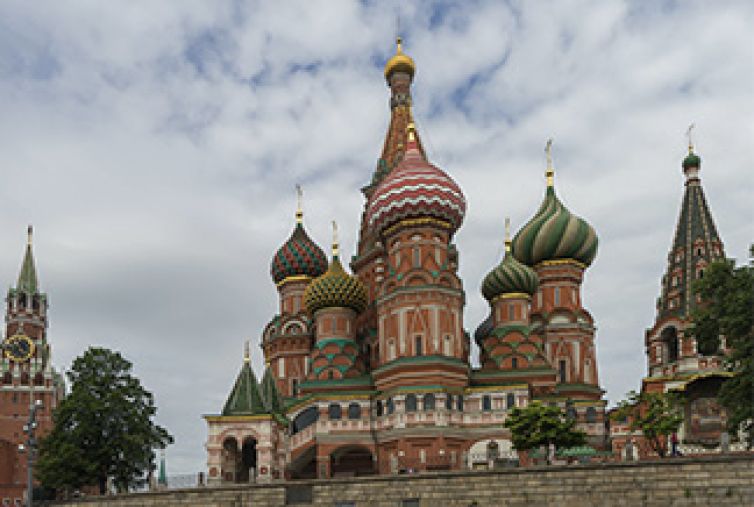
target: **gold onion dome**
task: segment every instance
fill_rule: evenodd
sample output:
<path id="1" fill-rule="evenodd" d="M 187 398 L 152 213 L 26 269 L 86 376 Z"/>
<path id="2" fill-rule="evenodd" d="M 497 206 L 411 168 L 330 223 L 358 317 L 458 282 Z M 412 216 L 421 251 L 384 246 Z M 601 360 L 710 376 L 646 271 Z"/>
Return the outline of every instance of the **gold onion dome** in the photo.
<path id="1" fill-rule="evenodd" d="M 385 66 L 384 73 L 386 80 L 390 81 L 390 76 L 395 72 L 407 72 L 412 80 L 416 69 L 413 59 L 402 51 L 402 41 L 401 37 L 397 37 L 396 42 L 396 53 L 387 62 Z"/>
<path id="2" fill-rule="evenodd" d="M 518 261 L 511 253 L 511 243 L 508 231 L 508 222 L 506 219 L 506 229 L 505 252 L 503 260 L 493 269 L 486 276 L 483 281 L 481 289 L 483 295 L 490 303 L 496 298 L 505 294 L 520 294 L 533 295 L 537 288 L 538 284 L 538 278 L 534 270 Z"/>
<path id="3" fill-rule="evenodd" d="M 359 314 L 366 308 L 367 302 L 366 288 L 357 278 L 346 273 L 339 259 L 337 241 L 334 240 L 332 260 L 326 272 L 311 282 L 304 293 L 304 303 L 308 312 L 312 315 L 318 310 L 329 307 L 351 308 Z"/>
<path id="4" fill-rule="evenodd" d="M 512 253 L 516 260 L 529 266 L 534 266 L 544 261 L 559 260 L 574 260 L 586 266 L 590 265 L 596 256 L 598 241 L 595 230 L 584 220 L 570 212 L 556 196 L 553 183 L 554 175 L 550 154 L 550 142 L 548 142 L 547 152 L 548 156 L 547 187 L 544 200 L 536 214 L 516 235 L 512 242 Z"/>

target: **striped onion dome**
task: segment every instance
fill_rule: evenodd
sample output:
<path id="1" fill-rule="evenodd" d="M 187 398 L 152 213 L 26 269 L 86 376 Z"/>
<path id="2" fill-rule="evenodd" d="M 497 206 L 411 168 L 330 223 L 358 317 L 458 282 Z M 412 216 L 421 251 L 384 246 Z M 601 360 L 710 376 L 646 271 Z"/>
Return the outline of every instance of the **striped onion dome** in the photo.
<path id="1" fill-rule="evenodd" d="M 298 215 L 297 222 L 293 232 L 287 241 L 278 249 L 271 262 L 271 275 L 275 283 L 279 283 L 288 277 L 301 276 L 317 277 L 324 273 L 327 268 L 327 258 L 321 248 L 308 236 Z"/>
<path id="2" fill-rule="evenodd" d="M 545 197 L 537 213 L 515 236 L 512 243 L 512 254 L 518 261 L 530 266 L 534 266 L 544 261 L 562 259 L 570 259 L 575 260 L 585 265 L 590 265 L 596 256 L 598 240 L 595 230 L 585 221 L 569 212 L 556 195 L 552 181 L 552 171 L 548 168 L 548 184 Z"/>
<path id="3" fill-rule="evenodd" d="M 307 287 L 304 294 L 304 303 L 308 311 L 312 315 L 321 308 L 336 307 L 350 308 L 360 314 L 367 306 L 367 296 L 365 287 L 361 281 L 345 272 L 339 260 L 337 253 L 333 253 L 333 258 L 326 272 L 311 282 Z"/>
<path id="4" fill-rule="evenodd" d="M 369 201 L 367 212 L 368 226 L 380 232 L 404 219 L 429 217 L 438 219 L 448 223 L 454 232 L 461 226 L 466 210 L 466 199 L 457 183 L 443 171 L 427 162 L 422 155 L 415 137 L 413 125 L 409 125 L 409 132 L 406 152 L 402 160 L 377 188 Z"/>
<path id="5" fill-rule="evenodd" d="M 506 240 L 505 253 L 503 260 L 493 269 L 486 276 L 483 281 L 481 289 L 483 296 L 491 303 L 495 298 L 504 294 L 523 293 L 532 296 L 537 289 L 538 283 L 538 278 L 534 270 L 518 261 L 511 253 L 511 247 L 510 240 Z"/>

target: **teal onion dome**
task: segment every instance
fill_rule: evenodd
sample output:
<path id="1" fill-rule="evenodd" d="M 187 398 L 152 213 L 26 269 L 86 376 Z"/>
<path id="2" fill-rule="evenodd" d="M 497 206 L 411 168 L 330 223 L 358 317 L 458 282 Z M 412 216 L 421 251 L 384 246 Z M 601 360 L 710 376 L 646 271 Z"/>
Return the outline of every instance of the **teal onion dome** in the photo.
<path id="1" fill-rule="evenodd" d="M 366 290 L 361 281 L 345 272 L 335 252 L 333 258 L 326 272 L 311 282 L 304 293 L 304 303 L 309 313 L 313 315 L 318 310 L 328 307 L 339 307 L 350 308 L 360 314 L 367 306 L 367 297 Z"/>
<path id="2" fill-rule="evenodd" d="M 320 247 L 312 240 L 306 232 L 298 216 L 297 222 L 293 232 L 289 238 L 278 250 L 272 259 L 270 271 L 274 282 L 279 284 L 289 277 L 304 276 L 312 278 L 322 275 L 327 268 L 327 257 Z"/>
<path id="3" fill-rule="evenodd" d="M 544 200 L 536 214 L 515 236 L 512 243 L 512 253 L 516 260 L 529 266 L 534 266 L 544 261 L 572 259 L 587 266 L 591 264 L 597 253 L 598 240 L 595 230 L 584 220 L 572 214 L 557 197 L 552 182 L 552 175 L 548 173 L 548 184 Z"/>
<path id="4" fill-rule="evenodd" d="M 510 241 L 506 241 L 506 251 L 503 260 L 493 269 L 486 276 L 483 281 L 481 289 L 483 297 L 491 302 L 496 298 L 504 294 L 521 293 L 526 294 L 530 296 L 534 294 L 537 289 L 538 283 L 538 278 L 534 270 L 518 261 L 510 252 Z"/>

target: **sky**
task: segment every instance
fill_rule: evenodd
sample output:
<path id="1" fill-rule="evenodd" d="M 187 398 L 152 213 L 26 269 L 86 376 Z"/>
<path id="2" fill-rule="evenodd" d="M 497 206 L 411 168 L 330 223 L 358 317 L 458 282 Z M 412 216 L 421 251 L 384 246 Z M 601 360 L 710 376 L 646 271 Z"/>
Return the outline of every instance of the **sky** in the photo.
<path id="1" fill-rule="evenodd" d="M 552 136 L 557 192 L 566 206 L 594 226 L 601 241 L 596 259 L 584 277 L 583 302 L 596 320 L 600 381 L 611 404 L 638 385 L 646 370 L 643 333 L 650 326 L 683 194 L 681 163 L 686 151 L 686 129 L 693 121 L 696 150 L 702 158 L 701 181 L 728 256 L 745 263 L 753 234 L 751 147 L 754 131 L 754 4 L 746 1 L 651 1 L 465 2 L 229 1 L 32 2 L 0 1 L 0 282 L 14 284 L 21 263 L 27 223 L 35 226 L 34 246 L 41 286 L 51 299 L 49 335 L 55 367 L 65 369 L 92 344 L 116 349 L 134 363 L 134 372 L 157 399 L 158 419 L 176 438 L 166 454 L 169 474 L 204 470 L 206 426 L 201 414 L 219 413 L 241 365 L 244 340 L 251 340 L 253 364 L 261 371 L 260 333 L 277 309 L 277 294 L 268 272 L 272 255 L 293 230 L 297 182 L 304 188 L 305 224 L 312 237 L 327 251 L 331 220 L 338 220 L 343 256 L 353 254 L 363 201 L 359 188 L 368 182 L 381 150 L 389 117 L 389 91 L 381 73 L 399 32 L 417 67 L 413 93 L 415 121 L 430 160 L 459 182 L 469 205 L 464 224 L 455 237 L 467 296 L 465 327 L 472 333 L 489 311 L 479 291 L 481 280 L 502 256 L 504 216 L 510 216 L 515 231 L 534 215 L 544 194 L 545 142 Z"/>

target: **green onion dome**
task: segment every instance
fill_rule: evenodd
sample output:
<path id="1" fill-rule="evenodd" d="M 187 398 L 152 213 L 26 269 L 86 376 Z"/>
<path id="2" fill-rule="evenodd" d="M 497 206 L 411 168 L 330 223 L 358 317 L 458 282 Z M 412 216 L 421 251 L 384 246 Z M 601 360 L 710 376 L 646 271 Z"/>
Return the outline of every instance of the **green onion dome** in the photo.
<path id="1" fill-rule="evenodd" d="M 279 284 L 287 278 L 302 276 L 313 278 L 322 275 L 327 268 L 327 257 L 320 247 L 308 236 L 297 213 L 297 222 L 293 232 L 289 238 L 278 250 L 272 259 L 270 272 L 275 283 Z"/>
<path id="2" fill-rule="evenodd" d="M 538 278 L 534 270 L 518 261 L 511 253 L 510 240 L 506 240 L 505 254 L 503 260 L 493 269 L 487 275 L 483 281 L 481 289 L 483 296 L 491 303 L 496 298 L 504 294 L 521 293 L 531 296 L 537 290 L 538 282 Z"/>
<path id="3" fill-rule="evenodd" d="M 575 260 L 587 266 L 591 264 L 596 255 L 598 242 L 596 232 L 587 222 L 571 213 L 557 197 L 552 182 L 552 172 L 548 169 L 548 184 L 544 200 L 535 216 L 517 233 L 512 242 L 512 254 L 518 261 L 530 266 L 534 266 L 544 261 L 563 259 L 570 259 Z"/>
<path id="4" fill-rule="evenodd" d="M 360 314 L 367 306 L 367 297 L 366 290 L 361 281 L 345 272 L 338 258 L 336 247 L 334 247 L 333 259 L 325 273 L 314 280 L 308 286 L 304 294 L 304 303 L 308 311 L 312 315 L 318 310 L 328 307 L 341 307 L 350 308 Z"/>
<path id="5" fill-rule="evenodd" d="M 701 163 L 701 159 L 695 152 L 694 154 L 690 146 L 689 153 L 683 160 L 682 166 L 684 170 L 691 168 L 699 168 Z"/>

